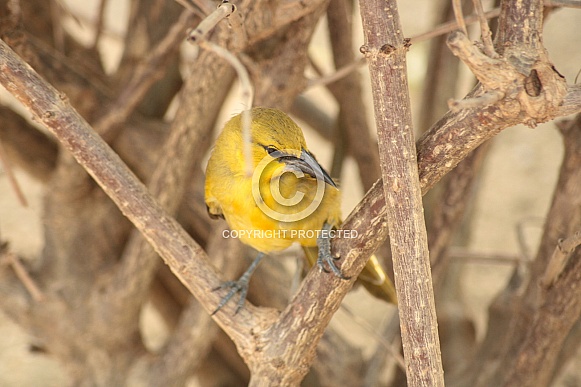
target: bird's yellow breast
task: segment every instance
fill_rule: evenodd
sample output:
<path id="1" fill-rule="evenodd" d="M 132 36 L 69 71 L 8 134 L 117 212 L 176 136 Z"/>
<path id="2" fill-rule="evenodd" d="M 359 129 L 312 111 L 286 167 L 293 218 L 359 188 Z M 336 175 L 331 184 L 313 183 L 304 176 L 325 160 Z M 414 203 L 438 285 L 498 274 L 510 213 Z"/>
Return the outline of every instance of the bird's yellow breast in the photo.
<path id="1" fill-rule="evenodd" d="M 322 185 L 322 195 L 317 195 L 317 180 L 308 178 L 297 179 L 293 174 L 285 173 L 279 180 L 279 191 L 272 193 L 271 178 L 265 177 L 253 188 L 252 179 L 243 176 L 217 180 L 211 173 L 207 176 L 206 193 L 208 206 L 219 206 L 219 210 L 224 216 L 235 236 L 255 249 L 266 253 L 285 249 L 295 242 L 305 246 L 316 246 L 318 233 L 325 222 L 336 226 L 340 221 L 340 195 L 339 190 L 326 184 Z M 290 204 L 284 200 L 289 200 L 293 203 L 298 200 L 296 204 Z M 276 192 L 282 196 L 277 198 Z"/>
<path id="2" fill-rule="evenodd" d="M 239 237 L 243 242 L 264 253 L 286 249 L 295 241 L 304 246 L 316 246 L 317 237 L 325 222 L 336 227 L 340 222 L 340 194 L 338 189 L 320 179 L 292 170 L 282 157 L 278 159 L 266 152 L 272 147 L 285 151 L 287 155 L 298 155 L 307 148 L 300 128 L 282 112 L 271 109 L 253 109 L 252 131 L 251 142 L 248 149 L 244 148 L 240 117 L 235 117 L 227 123 L 217 140 L 206 169 L 206 202 L 210 214 L 224 216 L 235 236 Z M 250 151 L 252 166 L 247 169 L 245 151 Z M 250 176 L 248 170 L 253 171 Z"/>
<path id="3" fill-rule="evenodd" d="M 225 126 L 217 141 L 208 163 L 206 174 L 205 195 L 209 213 L 216 216 L 224 216 L 231 229 L 231 236 L 240 238 L 243 242 L 264 253 L 285 249 L 296 241 L 304 247 L 307 260 L 313 265 L 321 259 L 328 265 L 332 265 L 325 257 L 330 257 L 330 251 L 320 253 L 317 247 L 317 238 L 325 224 L 337 228 L 340 224 L 340 194 L 333 180 L 320 166 L 307 148 L 301 129 L 285 114 L 278 110 L 266 108 L 252 108 L 251 113 L 250 143 L 243 141 L 240 115 L 233 117 Z M 364 269 L 360 278 L 364 285 L 373 295 L 390 302 L 398 303 L 393 285 L 373 255 Z"/>

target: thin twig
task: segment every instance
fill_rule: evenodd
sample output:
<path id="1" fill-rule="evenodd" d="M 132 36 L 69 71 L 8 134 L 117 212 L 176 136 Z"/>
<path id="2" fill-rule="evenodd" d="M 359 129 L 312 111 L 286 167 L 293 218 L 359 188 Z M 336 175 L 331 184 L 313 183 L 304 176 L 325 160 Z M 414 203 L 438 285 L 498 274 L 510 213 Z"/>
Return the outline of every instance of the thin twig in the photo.
<path id="1" fill-rule="evenodd" d="M 41 302 L 45 300 L 45 295 L 39 288 L 35 282 L 24 267 L 18 258 L 13 252 L 8 252 L 3 255 L 6 259 L 6 262 L 11 265 L 18 279 L 19 279 L 30 294 L 33 299 L 37 302 Z"/>
<path id="2" fill-rule="evenodd" d="M 387 351 L 395 360 L 400 369 L 405 372 L 405 362 L 399 351 L 399 343 L 396 345 L 387 341 L 383 336 L 377 333 L 377 328 L 372 326 L 364 319 L 352 311 L 349 307 L 344 304 L 342 304 L 339 310 L 345 313 L 358 325 L 366 331 L 376 339 L 379 344 L 387 350 Z"/>
<path id="3" fill-rule="evenodd" d="M 558 7 L 577 8 L 581 8 L 581 1 L 577 0 L 545 0 L 544 2 L 544 6 L 547 7 Z"/>
<path id="4" fill-rule="evenodd" d="M 444 23 L 429 31 L 415 36 L 410 38 L 410 42 L 412 45 L 415 43 L 433 38 L 434 37 L 442 35 L 458 29 L 459 25 L 457 21 L 453 21 Z M 485 19 L 491 19 L 500 16 L 500 8 L 496 8 L 492 10 L 484 13 Z M 465 24 L 471 24 L 479 20 L 477 15 L 474 14 L 464 18 Z"/>
<path id="5" fill-rule="evenodd" d="M 106 140 L 111 141 L 118 133 L 120 125 L 132 114 L 152 85 L 163 76 L 165 70 L 163 66 L 170 51 L 176 48 L 183 38 L 184 31 L 190 22 L 192 15 L 188 10 L 182 12 L 181 16 L 168 32 L 166 36 L 159 42 L 146 59 L 139 64 L 131 79 L 123 89 L 123 91 L 112 106 L 105 116 L 95 124 L 95 130 L 103 136 Z"/>
<path id="6" fill-rule="evenodd" d="M 242 104 L 246 107 L 251 108 L 253 99 L 254 96 L 252 84 L 248 72 L 240 60 L 236 56 L 226 49 L 210 42 L 204 41 L 197 44 L 202 48 L 214 52 L 215 54 L 229 62 L 236 72 L 240 83 Z"/>
<path id="7" fill-rule="evenodd" d="M 306 88 L 311 88 L 317 86 L 322 86 L 327 85 L 336 81 L 343 78 L 359 68 L 366 64 L 366 60 L 363 56 L 355 61 L 341 68 L 330 75 L 321 77 L 316 79 L 310 80 Z"/>
<path id="8" fill-rule="evenodd" d="M 28 207 L 28 203 L 26 198 L 13 172 L 12 166 L 9 162 L 8 158 L 5 153 L 4 148 L 0 142 L 0 163 L 4 166 L 4 170 L 8 178 L 9 183 L 14 191 L 20 203 L 23 207 Z"/>
<path id="9" fill-rule="evenodd" d="M 475 10 L 478 17 L 481 31 L 481 38 L 483 43 L 484 49 L 485 54 L 492 58 L 497 58 L 498 54 L 495 52 L 492 41 L 492 34 L 489 27 L 486 16 L 485 16 L 481 0 L 473 0 Z"/>
<path id="10" fill-rule="evenodd" d="M 448 99 L 448 107 L 454 112 L 465 109 L 482 107 L 494 104 L 503 98 L 504 98 L 504 93 L 498 90 L 492 90 L 474 98 L 467 98 L 460 100 Z"/>
<path id="11" fill-rule="evenodd" d="M 461 1 L 462 0 L 452 0 L 453 8 L 455 16 L 456 21 L 459 28 L 466 36 L 468 36 L 467 29 L 462 10 Z"/>
<path id="12" fill-rule="evenodd" d="M 207 36 L 215 27 L 220 21 L 229 16 L 236 11 L 236 6 L 225 1 L 218 7 L 218 8 L 199 23 L 196 28 L 189 32 L 188 40 L 193 43 L 196 43 L 207 39 Z"/>
<path id="13" fill-rule="evenodd" d="M 451 247 L 448 252 L 449 257 L 452 259 L 457 260 L 463 263 L 495 264 L 504 264 L 513 265 L 516 263 L 530 263 L 531 261 L 525 257 L 518 255 L 499 252 L 485 252 L 471 251 L 463 248 Z"/>
<path id="14" fill-rule="evenodd" d="M 333 73 L 316 79 L 310 80 L 306 88 L 307 89 L 317 86 L 323 86 L 334 82 L 346 76 L 361 67 L 367 63 L 366 59 L 363 56 L 352 63 L 342 67 Z M 444 23 L 427 32 L 414 36 L 410 38 L 410 44 L 414 44 L 420 42 L 448 33 L 457 29 L 459 25 L 457 21 L 453 21 Z M 483 14 L 486 19 L 491 19 L 499 16 L 500 12 L 500 8 L 496 8 Z M 479 20 L 479 15 L 473 14 L 464 19 L 467 24 L 471 24 Z"/>
<path id="15" fill-rule="evenodd" d="M 100 0 L 99 5 L 95 27 L 95 35 L 93 39 L 93 44 L 91 48 L 96 49 L 98 45 L 103 34 L 104 26 L 105 12 L 108 0 Z"/>
<path id="16" fill-rule="evenodd" d="M 254 93 L 250 77 L 247 70 L 239 59 L 227 49 L 212 43 L 206 40 L 209 33 L 220 21 L 228 17 L 236 11 L 236 6 L 223 0 L 223 3 L 212 13 L 207 17 L 194 29 L 188 34 L 188 41 L 193 44 L 197 44 L 202 48 L 210 51 L 229 62 L 236 72 L 240 83 L 242 104 L 247 108 L 242 113 L 242 126 L 244 149 L 244 156 L 247 176 L 252 176 L 253 168 L 251 149 L 250 145 L 251 139 L 251 121 L 250 110 L 254 97 Z"/>

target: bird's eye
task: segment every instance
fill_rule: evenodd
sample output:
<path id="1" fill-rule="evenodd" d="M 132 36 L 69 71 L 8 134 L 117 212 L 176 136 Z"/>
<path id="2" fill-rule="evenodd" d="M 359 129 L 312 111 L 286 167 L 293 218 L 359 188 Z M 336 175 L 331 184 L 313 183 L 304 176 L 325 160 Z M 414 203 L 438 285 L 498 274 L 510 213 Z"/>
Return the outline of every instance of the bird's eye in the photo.
<path id="1" fill-rule="evenodd" d="M 266 146 L 264 147 L 268 154 L 271 154 L 278 151 L 278 149 L 272 146 Z"/>

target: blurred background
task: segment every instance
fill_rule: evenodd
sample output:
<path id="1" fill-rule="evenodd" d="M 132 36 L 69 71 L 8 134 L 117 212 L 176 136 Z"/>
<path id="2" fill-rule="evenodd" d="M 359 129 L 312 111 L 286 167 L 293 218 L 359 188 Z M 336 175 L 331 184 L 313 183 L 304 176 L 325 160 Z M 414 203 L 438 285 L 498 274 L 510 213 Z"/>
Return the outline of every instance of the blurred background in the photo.
<path id="1" fill-rule="evenodd" d="M 458 312 L 476 341 L 482 340 L 487 330 L 488 308 L 494 297 L 504 288 L 517 262 L 534 257 L 542 232 L 543 221 L 550 204 L 563 154 L 562 138 L 552 122 L 532 128 L 522 126 L 506 129 L 493 139 L 476 183 L 463 220 L 449 251 L 452 268 L 459 273 L 445 286 L 444 294 L 455 301 L 449 309 L 443 300 L 438 305 L 440 317 L 446 319 Z M 32 261 L 41 254 L 45 243 L 43 234 L 44 202 L 47 186 L 17 167 L 13 170 L 30 206 L 25 208 L 20 204 L 9 183 L 4 167 L 0 167 L 0 238 L 9 242 L 11 252 Z M 50 355 L 30 350 L 36 339 L 0 312 L 0 386 L 62 386 L 71 383 L 64 366 Z M 369 359 L 375 356 L 381 333 L 390 323 L 394 308 L 372 298 L 360 288 L 347 295 L 344 308 L 337 313 L 332 324 Z M 555 67 L 572 84 L 581 69 L 581 41 L 578 27 L 581 23 L 581 9 L 556 9 L 548 15 L 543 33 L 543 40 Z M 325 121 L 334 122 L 340 108 L 326 86 L 308 87 L 290 111 L 305 130 L 309 147 L 328 170 L 333 169 L 334 148 L 320 131 L 310 128 L 301 104 L 314 105 Z M 129 29 L 141 27 L 130 23 L 131 0 L 108 1 L 102 21 L 102 34 L 97 47 L 105 73 L 115 73 L 125 51 L 124 39 Z M 94 40 L 100 2 L 95 0 L 59 0 L 40 4 L 60 22 L 66 32 L 83 45 L 90 46 Z M 433 39 L 413 43 L 408 55 L 408 74 L 416 134 L 421 135 L 446 109 L 445 105 L 438 106 L 433 117 L 427 117 L 423 103 L 429 64 L 430 44 Z M 434 29 L 446 1 L 408 0 L 399 3 L 405 37 L 413 37 Z M 312 64 L 307 67 L 306 75 L 311 79 L 334 73 L 333 56 L 329 41 L 327 19 L 323 16 L 319 21 L 309 48 Z M 346 217 L 363 196 L 364 190 L 356 163 L 348 154 L 339 170 L 343 196 L 343 213 Z M 152 349 L 161 347 L 169 335 L 168 328 L 153 306 L 147 303 L 141 318 L 142 331 Z M 238 88 L 233 86 L 215 123 L 214 137 L 226 120 L 243 109 Z M 581 354 L 577 354 L 552 385 L 562 387 L 581 385 Z M 473 86 L 475 80 L 461 62 L 453 95 L 437 96 L 443 101 L 464 96 Z M 357 69 L 361 76 L 367 119 L 374 137 L 373 108 L 366 65 Z M 358 59 L 363 37 L 360 18 L 356 12 L 353 18 L 353 51 Z M 184 42 L 181 46 L 183 74 L 187 74 L 187 66 L 197 55 L 196 50 Z M 292 252 L 282 253 L 284 264 L 291 272 L 297 270 Z M 17 105 L 3 89 L 0 104 L 8 106 Z M 177 108 L 175 100 L 164 115 L 170 122 Z M 478 40 L 479 31 L 476 25 L 470 25 L 471 39 Z M 207 385 L 192 377 L 188 385 Z M 378 380 L 384 382 L 390 378 L 385 370 Z M 492 9 L 492 2 L 485 2 L 485 9 Z"/>

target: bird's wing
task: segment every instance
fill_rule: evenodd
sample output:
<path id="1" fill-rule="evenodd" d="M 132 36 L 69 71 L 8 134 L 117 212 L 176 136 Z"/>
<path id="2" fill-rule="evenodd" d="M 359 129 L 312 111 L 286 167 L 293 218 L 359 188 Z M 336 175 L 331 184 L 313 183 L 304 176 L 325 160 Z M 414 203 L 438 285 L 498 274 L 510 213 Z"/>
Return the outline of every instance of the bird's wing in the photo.
<path id="1" fill-rule="evenodd" d="M 206 206 L 208 213 L 211 218 L 216 219 L 220 218 L 224 219 L 224 215 L 221 207 L 217 200 L 213 197 L 208 197 L 210 198 L 206 198 Z"/>

